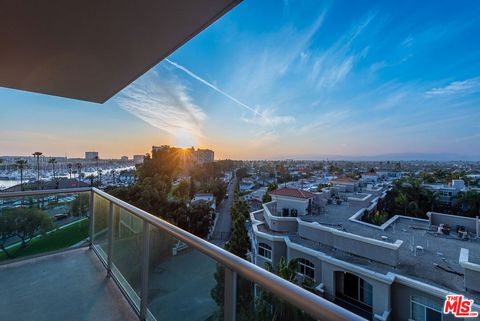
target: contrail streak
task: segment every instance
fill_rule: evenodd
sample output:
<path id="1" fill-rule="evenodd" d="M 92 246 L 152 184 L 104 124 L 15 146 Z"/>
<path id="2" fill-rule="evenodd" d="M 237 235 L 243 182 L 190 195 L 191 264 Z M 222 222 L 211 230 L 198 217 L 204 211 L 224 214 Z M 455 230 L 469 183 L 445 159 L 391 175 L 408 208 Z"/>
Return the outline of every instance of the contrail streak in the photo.
<path id="1" fill-rule="evenodd" d="M 267 119 L 264 115 L 260 113 L 255 109 L 238 100 L 209 82 L 197 75 L 181 65 L 178 64 L 166 58 L 165 61 L 177 68 L 181 70 L 193 78 L 199 81 L 214 90 L 226 97 L 232 101 L 247 109 L 265 120 L 266 121 L 271 125 L 272 125 L 269 119 Z"/>

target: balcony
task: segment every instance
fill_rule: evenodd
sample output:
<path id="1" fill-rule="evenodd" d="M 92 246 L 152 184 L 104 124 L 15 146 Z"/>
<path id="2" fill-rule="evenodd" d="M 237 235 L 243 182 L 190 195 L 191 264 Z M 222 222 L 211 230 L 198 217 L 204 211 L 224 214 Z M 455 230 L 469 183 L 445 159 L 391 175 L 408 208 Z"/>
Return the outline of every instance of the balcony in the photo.
<path id="1" fill-rule="evenodd" d="M 236 320 L 237 290 L 237 281 L 240 277 L 303 311 L 316 320 L 363 320 L 362 318 L 334 304 L 177 227 L 163 220 L 94 188 L 0 193 L 0 216 L 14 209 L 39 208 L 45 213 L 57 219 L 52 230 L 24 240 L 29 243 L 22 250 L 20 237 L 15 238 L 10 244 L 4 244 L 10 255 L 17 252 L 17 258 L 8 258 L 2 253 L 0 257 L 0 295 L 3 299 L 0 305 L 0 320 L 20 319 L 25 320 L 179 320 Z M 225 276 L 222 288 L 218 289 L 216 275 L 218 267 L 223 267 Z M 216 286 L 222 300 L 218 302 L 212 298 L 211 292 Z"/>

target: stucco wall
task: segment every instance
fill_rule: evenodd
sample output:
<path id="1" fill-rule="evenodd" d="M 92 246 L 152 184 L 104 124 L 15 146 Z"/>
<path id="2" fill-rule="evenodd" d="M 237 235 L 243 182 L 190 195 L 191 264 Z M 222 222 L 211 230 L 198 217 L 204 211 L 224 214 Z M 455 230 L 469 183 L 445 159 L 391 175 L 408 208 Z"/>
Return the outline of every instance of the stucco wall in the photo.
<path id="1" fill-rule="evenodd" d="M 314 223 L 300 222 L 298 230 L 300 236 L 335 248 L 347 252 L 393 266 L 397 266 L 399 259 L 399 247 L 401 246 L 401 242 L 395 245 L 377 240 L 362 237 L 349 233 L 344 232 L 317 224 Z"/>
<path id="2" fill-rule="evenodd" d="M 465 279 L 465 287 L 469 289 L 470 290 L 474 290 L 480 292 L 480 272 L 473 270 L 468 269 L 464 269 Z"/>
<path id="3" fill-rule="evenodd" d="M 404 321 L 408 320 L 411 316 L 411 311 L 410 300 L 412 295 L 421 296 L 427 298 L 434 301 L 443 307 L 443 299 L 429 294 L 429 293 L 418 290 L 396 282 L 391 285 L 391 294 L 392 306 L 393 308 L 390 317 L 390 321 Z M 455 321 L 461 320 L 454 317 L 454 316 L 450 314 L 448 315 L 443 315 L 443 321 Z"/>
<path id="4" fill-rule="evenodd" d="M 330 229 L 319 225 L 316 226 L 303 224 L 299 224 L 298 229 L 298 233 L 301 237 L 333 247 L 333 236 Z"/>
<path id="5" fill-rule="evenodd" d="M 277 203 L 276 208 L 279 215 L 281 215 L 283 208 L 288 208 L 289 210 L 294 209 L 296 209 L 298 213 L 298 216 L 307 214 L 306 213 L 306 211 L 308 207 L 308 199 L 289 198 L 289 197 L 275 195 L 271 195 L 272 199 L 272 201 L 276 201 Z M 277 213 L 271 213 L 275 215 Z"/>
<path id="6" fill-rule="evenodd" d="M 282 240 L 271 240 L 258 235 L 257 234 L 256 239 L 257 248 L 256 251 L 257 254 L 256 259 L 256 265 L 264 268 L 266 262 L 270 263 L 275 270 L 277 267 L 281 257 L 287 257 L 286 243 Z M 272 249 L 272 256 L 271 261 L 258 255 L 258 243 L 264 243 L 269 245 Z"/>
<path id="7" fill-rule="evenodd" d="M 463 217 L 454 215 L 450 215 L 441 213 L 430 212 L 427 214 L 430 218 L 430 224 L 434 226 L 438 226 L 441 224 L 449 224 L 453 231 L 457 227 L 455 226 L 460 225 L 465 226 L 466 230 L 471 233 L 476 233 L 476 219 L 474 218 Z"/>
<path id="8" fill-rule="evenodd" d="M 321 282 L 322 284 L 322 261 L 317 257 L 291 248 L 287 248 L 287 261 L 294 260 L 294 259 L 303 258 L 308 260 L 314 264 L 315 268 L 315 286 L 318 286 Z"/>

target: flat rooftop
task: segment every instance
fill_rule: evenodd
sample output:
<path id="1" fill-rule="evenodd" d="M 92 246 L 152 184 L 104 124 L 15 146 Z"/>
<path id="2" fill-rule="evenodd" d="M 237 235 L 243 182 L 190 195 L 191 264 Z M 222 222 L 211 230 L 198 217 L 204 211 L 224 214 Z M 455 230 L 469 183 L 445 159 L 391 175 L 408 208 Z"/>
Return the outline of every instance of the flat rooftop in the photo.
<path id="1" fill-rule="evenodd" d="M 25 260 L 0 266 L 0 320 L 31 320 L 40 321 L 63 320 L 79 320 L 88 321 L 93 320 L 112 321 L 117 320 L 138 321 L 138 317 L 117 286 L 112 279 L 106 277 L 106 270 L 95 254 L 86 248 L 68 251 Z"/>
<path id="2" fill-rule="evenodd" d="M 338 259 L 384 274 L 391 272 L 457 292 L 464 293 L 464 277 L 441 269 L 435 265 L 461 273 L 465 272 L 458 262 L 461 248 L 469 249 L 469 262 L 480 263 L 480 239 L 461 240 L 454 235 L 438 235 L 435 227 L 429 227 L 429 221 L 403 217 L 400 217 L 384 230 L 349 220 L 353 215 L 363 208 L 367 207 L 370 201 L 382 192 L 367 192 L 373 195 L 365 202 L 352 202 L 339 205 L 330 204 L 325 206 L 325 211 L 318 215 L 309 215 L 298 217 L 302 220 L 310 222 L 317 222 L 323 225 L 361 236 L 393 243 L 397 240 L 404 241 L 399 250 L 399 263 L 395 268 L 391 266 L 353 255 L 301 237 L 296 233 L 283 233 L 270 230 L 267 224 L 258 225 L 258 231 L 279 236 L 289 236 L 291 241 L 319 251 Z M 469 296 L 475 299 L 480 300 L 480 292 L 468 292 Z M 253 216 L 258 220 L 264 221 L 263 215 L 261 211 Z M 414 250 L 418 246 L 422 246 L 423 250 Z M 382 240 L 382 236 L 388 238 Z"/>

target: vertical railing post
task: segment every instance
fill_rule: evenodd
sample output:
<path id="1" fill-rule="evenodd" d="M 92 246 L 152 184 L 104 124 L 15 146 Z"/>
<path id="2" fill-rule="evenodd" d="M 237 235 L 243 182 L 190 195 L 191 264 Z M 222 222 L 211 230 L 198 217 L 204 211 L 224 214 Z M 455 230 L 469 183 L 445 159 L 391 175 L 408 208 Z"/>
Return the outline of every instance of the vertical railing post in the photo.
<path id="1" fill-rule="evenodd" d="M 93 211 L 94 205 L 94 192 L 92 189 L 90 192 L 89 212 L 90 215 L 89 220 L 89 235 L 90 249 L 92 249 L 93 245 L 93 236 L 94 230 L 93 232 L 94 224 L 94 215 Z"/>
<path id="2" fill-rule="evenodd" d="M 142 256 L 141 275 L 140 312 L 140 320 L 146 320 L 147 314 L 148 292 L 148 281 L 149 261 L 150 241 L 149 228 L 149 224 L 147 221 L 143 221 L 143 245 Z"/>
<path id="3" fill-rule="evenodd" d="M 108 224 L 107 231 L 108 235 L 107 252 L 107 274 L 111 276 L 112 260 L 113 240 L 113 202 L 110 201 L 109 204 Z"/>
<path id="4" fill-rule="evenodd" d="M 224 321 L 236 321 L 236 305 L 237 283 L 237 273 L 225 267 L 225 271 L 224 294 Z"/>

